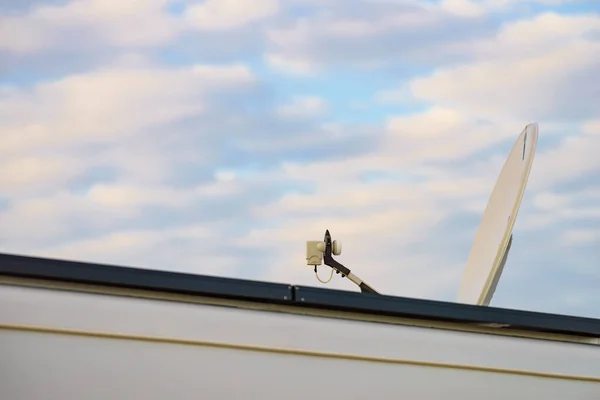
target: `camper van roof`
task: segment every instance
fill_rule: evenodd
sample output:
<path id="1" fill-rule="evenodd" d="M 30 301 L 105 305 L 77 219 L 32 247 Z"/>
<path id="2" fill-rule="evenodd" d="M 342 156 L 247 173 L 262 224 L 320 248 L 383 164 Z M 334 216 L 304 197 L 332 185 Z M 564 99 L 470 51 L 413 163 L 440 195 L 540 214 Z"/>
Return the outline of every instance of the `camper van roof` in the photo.
<path id="1" fill-rule="evenodd" d="M 353 292 L 265 282 L 126 267 L 7 254 L 0 254 L 0 277 L 13 277 L 122 288 L 230 299 L 285 305 L 297 307 L 344 311 L 357 313 L 469 324 L 488 324 L 499 326 L 503 329 L 522 330 L 596 338 L 600 338 L 600 319 L 589 318 L 507 309 L 392 296 L 365 294 Z"/>

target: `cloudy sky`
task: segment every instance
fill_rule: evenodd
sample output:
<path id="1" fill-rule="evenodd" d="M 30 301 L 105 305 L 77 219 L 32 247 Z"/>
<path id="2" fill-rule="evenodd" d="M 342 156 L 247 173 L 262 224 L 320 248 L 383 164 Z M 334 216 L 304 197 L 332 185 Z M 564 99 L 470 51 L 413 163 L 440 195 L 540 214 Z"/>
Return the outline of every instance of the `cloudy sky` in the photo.
<path id="1" fill-rule="evenodd" d="M 492 305 L 600 318 L 600 5 L 597 0 L 203 0 L 0 0 L 0 251 L 187 272 L 321 286 L 305 263 L 305 240 L 320 240 L 326 228 L 345 246 L 340 260 L 385 294 L 454 301 L 477 224 L 506 155 L 523 127 L 534 120 L 540 123 L 538 150 L 516 226 L 511 254 Z M 355 290 L 351 283 L 338 278 L 328 287 Z"/>

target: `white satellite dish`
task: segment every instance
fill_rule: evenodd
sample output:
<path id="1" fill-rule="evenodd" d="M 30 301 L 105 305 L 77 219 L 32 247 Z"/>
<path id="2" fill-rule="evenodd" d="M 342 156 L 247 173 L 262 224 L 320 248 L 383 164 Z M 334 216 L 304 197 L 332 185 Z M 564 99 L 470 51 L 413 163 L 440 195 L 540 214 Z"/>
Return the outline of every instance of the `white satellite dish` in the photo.
<path id="1" fill-rule="evenodd" d="M 457 302 L 480 305 L 488 305 L 494 293 L 508 255 L 512 241 L 512 231 L 528 180 L 538 139 L 538 126 L 536 122 L 526 126 L 519 136 L 508 157 L 502 169 L 487 205 L 473 243 L 463 275 L 457 300 Z"/>

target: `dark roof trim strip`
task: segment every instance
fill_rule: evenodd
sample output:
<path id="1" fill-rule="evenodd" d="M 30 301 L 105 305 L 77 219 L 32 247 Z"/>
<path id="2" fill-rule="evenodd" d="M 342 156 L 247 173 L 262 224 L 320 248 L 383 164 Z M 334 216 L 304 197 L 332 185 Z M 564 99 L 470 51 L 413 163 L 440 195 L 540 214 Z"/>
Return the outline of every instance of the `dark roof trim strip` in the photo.
<path id="1" fill-rule="evenodd" d="M 213 297 L 243 299 L 264 302 L 279 302 L 290 301 L 293 293 L 292 286 L 283 284 L 208 276 L 126 267 L 49 259 L 5 254 L 0 254 L 0 275 L 7 275 L 28 278 L 80 283 L 178 293 Z"/>
<path id="2" fill-rule="evenodd" d="M 508 329 L 515 329 L 590 337 L 600 337 L 600 319 L 595 319 L 461 304 L 336 290 L 294 286 L 282 284 L 163 271 L 78 262 L 7 254 L 0 254 L 0 275 L 136 289 L 272 303 L 282 303 L 298 306 L 334 310 L 471 324 L 503 324 Z"/>
<path id="3" fill-rule="evenodd" d="M 513 329 L 600 338 L 600 319 L 580 317 L 534 312 L 446 302 L 360 293 L 296 286 L 295 300 L 305 306 L 401 317 L 473 324 L 496 324 L 503 325 L 505 329 Z"/>

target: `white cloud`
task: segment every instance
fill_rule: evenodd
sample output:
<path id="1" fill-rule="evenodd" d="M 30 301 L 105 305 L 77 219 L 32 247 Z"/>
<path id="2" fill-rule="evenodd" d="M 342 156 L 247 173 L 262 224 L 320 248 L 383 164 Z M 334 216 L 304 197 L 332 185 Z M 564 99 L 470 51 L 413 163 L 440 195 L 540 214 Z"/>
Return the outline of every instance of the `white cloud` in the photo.
<path id="1" fill-rule="evenodd" d="M 286 56 L 278 54 L 267 54 L 265 58 L 266 63 L 272 68 L 284 72 L 301 75 L 310 75 L 316 73 L 316 65 L 309 60 L 303 59 L 296 59 Z"/>
<path id="2" fill-rule="evenodd" d="M 457 161 L 486 149 L 504 140 L 515 138 L 516 134 L 523 128 L 515 124 L 498 122 L 478 121 L 454 109 L 442 107 L 433 107 L 426 111 L 405 116 L 391 117 L 388 121 L 387 125 L 389 133 L 383 141 L 382 148 L 382 153 L 388 153 L 390 158 L 395 158 L 391 165 L 401 165 L 422 164 L 440 162 Z"/>
<path id="3" fill-rule="evenodd" d="M 26 14 L 13 16 L 0 16 L 0 25 L 3 31 L 0 37 L 0 49 L 18 53 L 32 53 L 54 47 L 81 48 L 85 46 L 97 46 L 101 43 L 106 45 L 144 47 L 165 43 L 178 34 L 179 30 L 174 18 L 164 11 L 164 7 L 168 4 L 169 0 L 149 0 L 145 1 L 133 0 L 122 1 L 106 0 L 82 0 L 72 1 L 63 5 L 50 5 L 38 6 Z"/>
<path id="4" fill-rule="evenodd" d="M 450 13 L 467 17 L 479 17 L 493 14 L 513 12 L 528 14 L 533 10 L 532 6 L 538 6 L 547 7 L 581 3 L 581 0 L 442 0 L 440 3 L 441 8 Z"/>
<path id="5" fill-rule="evenodd" d="M 571 199 L 569 195 L 559 194 L 548 192 L 543 192 L 536 195 L 532 200 L 532 204 L 538 209 L 543 211 L 547 211 L 556 210 L 561 208 L 567 205 Z"/>
<path id="6" fill-rule="evenodd" d="M 600 229 L 581 229 L 577 230 L 573 229 L 565 232 L 563 236 L 563 240 L 569 245 L 596 245 L 600 243 Z"/>
<path id="7" fill-rule="evenodd" d="M 583 222 L 600 225 L 600 210 L 598 210 L 597 205 L 600 200 L 600 190 L 598 184 L 593 186 L 568 192 L 536 191 L 536 187 L 530 188 L 533 194 L 528 202 L 533 206 L 528 210 L 529 214 L 523 215 L 520 219 L 519 225 L 522 229 L 529 230 L 537 230 L 548 229 L 554 226 L 564 226 L 564 223 L 581 223 Z M 572 228 L 579 232 L 580 228 Z"/>
<path id="8" fill-rule="evenodd" d="M 108 209 L 114 208 L 135 210 L 135 208 L 152 205 L 171 208 L 184 206 L 198 200 L 213 197 L 234 195 L 239 192 L 241 188 L 231 181 L 217 181 L 215 182 L 194 188 L 176 189 L 162 186 L 154 187 L 136 187 L 129 184 L 101 184 L 93 186 L 88 192 L 86 196 L 90 202 L 94 203 L 101 207 Z"/>
<path id="9" fill-rule="evenodd" d="M 163 153 L 164 149 L 145 155 L 146 148 L 143 143 L 128 148 L 137 150 L 123 154 L 117 149 L 92 156 L 86 156 L 85 147 L 92 145 L 118 145 L 123 146 L 138 135 L 149 137 L 148 131 L 187 117 L 202 115 L 207 107 L 207 98 L 210 94 L 234 89 L 238 91 L 252 87 L 257 80 L 246 66 L 239 65 L 211 66 L 198 65 L 186 68 L 170 69 L 152 67 L 138 68 L 109 68 L 73 76 L 54 82 L 40 84 L 32 89 L 12 92 L 0 99 L 0 134 L 3 139 L 0 143 L 0 153 L 9 163 L 0 176 L 6 190 L 12 190 L 11 183 L 21 186 L 26 183 L 39 184 L 41 177 L 46 184 L 57 183 L 50 175 L 62 176 L 63 180 L 77 173 L 72 164 L 66 166 L 65 154 L 78 148 L 79 169 L 107 162 L 121 162 L 124 169 L 130 170 L 151 171 L 159 160 L 172 157 Z M 198 148 L 194 157 L 202 157 L 202 149 Z M 37 177 L 28 175 L 28 170 Z M 160 170 L 152 173 L 161 175 Z M 39 153 L 47 153 L 42 158 Z"/>
<path id="10" fill-rule="evenodd" d="M 4 15 L 0 14 L 0 50 L 16 56 L 37 56 L 48 53 L 57 52 L 92 56 L 95 53 L 116 49 L 129 50 L 127 49 L 151 50 L 155 47 L 168 45 L 185 34 L 241 29 L 276 15 L 279 10 L 279 0 L 256 0 L 251 2 L 236 0 L 212 0 L 200 2 L 185 2 L 183 11 L 179 13 L 170 12 L 169 7 L 179 5 L 177 0 L 126 0 L 122 1 L 110 0 L 71 0 L 65 4 L 38 5 L 24 12 Z M 201 36 L 197 36 L 197 42 L 207 40 Z"/>
<path id="11" fill-rule="evenodd" d="M 135 183 L 95 184 L 86 191 L 78 194 L 64 190 L 48 195 L 29 197 L 19 197 L 5 210 L 0 212 L 0 218 L 6 226 L 11 226 L 10 243 L 15 246 L 34 247 L 41 243 L 61 241 L 74 230 L 85 227 L 90 231 L 110 229 L 123 223 L 134 224 L 142 222 L 139 218 L 152 218 L 147 209 L 152 207 L 163 210 L 190 210 L 203 201 L 226 199 L 243 193 L 243 186 L 235 181 L 213 181 L 202 185 L 178 189 L 166 186 L 136 186 Z"/>
<path id="12" fill-rule="evenodd" d="M 440 3 L 443 9 L 455 14 L 468 17 L 476 17 L 484 15 L 486 12 L 485 6 L 480 3 L 469 0 L 444 0 Z"/>
<path id="13" fill-rule="evenodd" d="M 111 255 L 134 253 L 143 250 L 149 250 L 161 243 L 173 239 L 178 239 L 183 238 L 191 240 L 203 241 L 211 237 L 211 229 L 205 226 L 193 226 L 187 227 L 157 231 L 158 230 L 142 231 L 126 231 L 110 234 L 108 236 L 97 239 L 84 240 L 73 243 L 78 252 L 82 251 L 86 253 L 98 256 L 106 254 Z M 75 256 L 70 245 L 69 247 L 58 248 L 52 249 L 52 253 L 65 257 L 71 257 Z"/>
<path id="14" fill-rule="evenodd" d="M 323 99 L 316 96 L 296 96 L 287 104 L 278 107 L 277 112 L 282 116 L 286 118 L 304 118 L 317 117 L 323 115 L 328 109 L 328 105 Z"/>
<path id="15" fill-rule="evenodd" d="M 181 272 L 199 273 L 211 275 L 234 275 L 238 267 L 243 260 L 242 256 L 226 252 L 224 247 L 219 240 L 219 235 L 223 235 L 221 224 L 205 224 L 197 225 L 191 224 L 174 228 L 155 230 L 125 230 L 94 238 L 74 241 L 64 245 L 42 248 L 38 250 L 38 254 L 58 258 L 79 260 L 84 253 L 87 260 L 92 259 L 99 263 L 134 266 L 138 267 L 163 270 L 177 270 Z"/>
<path id="16" fill-rule="evenodd" d="M 193 5 L 187 8 L 185 15 L 190 25 L 195 29 L 208 30 L 224 30 L 241 27 L 253 22 L 259 21 L 272 16 L 278 12 L 279 8 L 279 0 L 254 0 L 250 2 L 243 0 L 208 0 L 198 4 Z"/>
<path id="17" fill-rule="evenodd" d="M 490 10 L 505 10 L 512 6 L 527 5 L 533 5 L 533 4 L 549 6 L 566 5 L 580 2 L 582 0 L 483 0 L 482 3 Z"/>
<path id="18" fill-rule="evenodd" d="M 53 157 L 24 157 L 10 158 L 3 160 L 0 172 L 0 186 L 6 190 L 18 190 L 21 188 L 33 185 L 39 187 L 57 176 L 61 176 L 65 180 L 77 173 L 71 169 L 75 164 L 66 160 Z"/>
<path id="19" fill-rule="evenodd" d="M 413 0 L 396 2 L 361 0 L 346 0 L 342 1 L 330 1 L 326 6 L 318 7 L 317 3 L 309 2 L 307 11 L 301 16 L 276 25 L 267 29 L 268 47 L 266 58 L 273 67 L 293 73 L 312 74 L 332 66 L 339 67 L 353 66 L 371 70 L 383 65 L 390 65 L 399 61 L 408 64 L 423 64 L 446 56 L 449 45 L 461 39 L 471 38 L 473 34 L 485 35 L 489 28 L 480 23 L 481 19 L 466 17 L 460 13 L 449 13 L 442 4 Z"/>
<path id="20" fill-rule="evenodd" d="M 535 179 L 532 179 L 530 186 L 536 189 L 543 189 L 559 183 L 572 181 L 587 174 L 600 171 L 600 159 L 598 156 L 600 149 L 600 135 L 582 133 L 583 132 L 569 132 L 570 135 L 566 135 L 557 146 L 541 151 L 536 155 L 535 166 L 537 170 L 544 171 L 543 174 L 538 174 Z"/>
<path id="21" fill-rule="evenodd" d="M 30 146 L 29 138 L 37 145 L 59 142 L 67 138 L 84 136 L 88 139 L 95 138 L 106 141 L 108 137 L 134 132 L 145 126 L 152 125 L 201 112 L 204 105 L 203 95 L 212 90 L 251 84 L 256 82 L 252 72 L 242 65 L 208 66 L 199 65 L 180 69 L 169 69 L 152 67 L 127 69 L 123 68 L 117 69 L 109 68 L 72 76 L 58 81 L 41 84 L 29 91 L 22 91 L 0 98 L 1 127 L 3 136 L 9 138 L 1 144 L 0 150 L 15 152 L 23 146 Z"/>
<path id="22" fill-rule="evenodd" d="M 600 16 L 565 16 L 550 13 L 537 16 L 530 20 L 507 24 L 494 39 L 480 39 L 464 49 L 475 57 L 475 61 L 452 67 L 438 69 L 432 75 L 412 81 L 410 88 L 418 100 L 455 107 L 483 118 L 501 118 L 542 119 L 589 118 L 595 116 L 599 110 L 598 85 L 590 78 L 597 75 L 600 70 L 600 60 L 594 55 L 600 53 L 600 40 L 591 33 L 600 31 Z"/>

